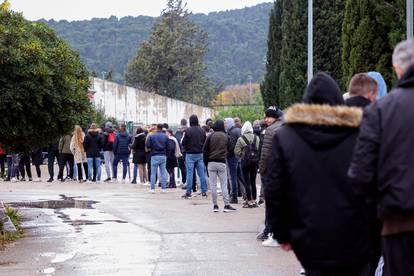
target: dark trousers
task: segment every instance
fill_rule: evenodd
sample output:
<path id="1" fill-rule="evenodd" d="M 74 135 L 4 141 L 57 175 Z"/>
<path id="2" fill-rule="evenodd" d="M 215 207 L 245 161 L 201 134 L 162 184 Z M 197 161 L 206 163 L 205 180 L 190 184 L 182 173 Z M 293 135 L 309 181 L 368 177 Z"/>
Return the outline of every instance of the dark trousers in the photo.
<path id="1" fill-rule="evenodd" d="M 414 275 L 414 232 L 407 232 L 394 235 L 384 236 L 382 239 L 383 250 L 384 256 L 384 276 L 403 276 Z"/>
<path id="2" fill-rule="evenodd" d="M 257 172 L 257 168 L 254 164 L 254 166 L 250 166 L 242 167 L 243 176 L 244 176 L 245 185 L 247 200 L 251 201 L 252 200 L 256 200 L 257 198 L 256 180 Z"/>
<path id="3" fill-rule="evenodd" d="M 186 182 L 186 172 L 185 157 L 182 157 L 178 159 L 178 164 L 181 174 L 182 183 L 185 184 Z"/>
<path id="4" fill-rule="evenodd" d="M 48 170 L 50 178 L 53 179 L 54 177 L 54 168 L 55 158 L 58 163 L 59 161 L 59 153 L 56 151 L 50 151 L 52 152 L 48 152 Z"/>
<path id="5" fill-rule="evenodd" d="M 88 165 L 86 162 L 84 163 L 77 163 L 76 166 L 77 164 L 78 178 L 79 181 L 83 180 L 82 165 L 83 164 L 83 166 L 85 173 L 86 179 L 88 176 Z"/>
<path id="6" fill-rule="evenodd" d="M 63 153 L 59 155 L 59 168 L 58 179 L 63 180 L 63 175 L 64 169 L 66 166 L 67 163 L 69 167 L 69 175 L 68 175 L 72 180 L 73 178 L 73 174 L 74 160 L 74 156 L 71 154 L 67 154 Z"/>
<path id="7" fill-rule="evenodd" d="M 19 164 L 19 170 L 22 177 L 25 178 L 25 169 L 27 173 L 27 175 L 30 178 L 32 178 L 31 167 L 30 161 L 30 157 L 27 155 L 22 155 Z"/>
<path id="8" fill-rule="evenodd" d="M 167 171 L 169 175 L 169 183 L 168 188 L 176 188 L 175 175 L 175 167 L 167 167 Z"/>
<path id="9" fill-rule="evenodd" d="M 116 154 L 114 159 L 113 166 L 113 173 L 114 179 L 117 179 L 117 172 L 118 164 L 121 160 L 122 161 L 123 169 L 123 174 L 122 179 L 125 180 L 127 175 L 129 160 L 129 155 L 118 155 Z"/>
<path id="10" fill-rule="evenodd" d="M 332 268 L 310 269 L 306 269 L 305 267 L 306 272 L 306 276 L 368 276 L 369 272 L 368 265 L 364 265 L 363 267 L 350 267 Z"/>
<path id="11" fill-rule="evenodd" d="M 40 165 L 36 164 L 35 166 L 36 172 L 38 178 L 41 178 L 41 172 Z"/>
<path id="12" fill-rule="evenodd" d="M 268 209 L 266 206 L 266 200 L 265 203 L 265 227 L 264 232 L 268 234 L 271 233 L 271 227 L 269 222 L 269 218 Z M 266 179 L 264 175 L 261 175 L 262 188 L 263 186 L 264 188 L 264 184 L 266 181 Z"/>
<path id="13" fill-rule="evenodd" d="M 0 155 L 0 175 L 5 175 L 5 166 L 6 156 L 5 154 L 3 155 L 4 154 Z"/>
<path id="14" fill-rule="evenodd" d="M 237 199 L 238 195 L 238 181 L 237 177 L 238 171 L 238 167 L 239 161 L 237 157 L 233 156 L 227 159 L 227 163 L 229 171 L 230 181 L 229 183 L 231 184 L 230 190 L 231 192 L 230 194 L 233 199 Z"/>

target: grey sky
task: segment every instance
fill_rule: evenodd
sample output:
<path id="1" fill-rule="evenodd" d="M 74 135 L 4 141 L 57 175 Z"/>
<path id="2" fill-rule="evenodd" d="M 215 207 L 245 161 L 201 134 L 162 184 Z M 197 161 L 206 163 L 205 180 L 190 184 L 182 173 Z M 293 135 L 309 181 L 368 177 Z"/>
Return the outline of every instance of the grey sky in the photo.
<path id="1" fill-rule="evenodd" d="M 118 17 L 143 15 L 158 16 L 166 4 L 167 0 L 74 0 L 8 0 L 11 4 L 11 9 L 15 11 L 22 12 L 27 19 L 32 20 L 42 19 L 41 18 L 58 20 L 65 19 L 70 21 L 75 20 L 79 20 L 90 19 L 95 17 L 104 18 L 114 15 Z M 195 13 L 208 13 L 208 12 L 242 8 L 266 2 L 272 2 L 272 0 L 187 0 L 188 8 Z"/>

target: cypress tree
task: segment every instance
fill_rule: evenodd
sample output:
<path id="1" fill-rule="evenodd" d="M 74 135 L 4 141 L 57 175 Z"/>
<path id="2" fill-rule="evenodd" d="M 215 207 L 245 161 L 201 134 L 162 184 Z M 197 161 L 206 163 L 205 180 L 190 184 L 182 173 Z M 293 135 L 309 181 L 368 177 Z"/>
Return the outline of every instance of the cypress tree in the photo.
<path id="1" fill-rule="evenodd" d="M 282 18 L 282 14 L 283 0 L 274 1 L 274 5 L 271 11 L 270 16 L 269 22 L 268 43 L 267 41 L 268 47 L 266 61 L 266 71 L 264 79 L 260 87 L 264 105 L 266 108 L 270 106 L 276 106 L 280 105 L 280 89 L 279 85 L 280 67 L 280 59 L 282 36 L 281 28 Z"/>
<path id="2" fill-rule="evenodd" d="M 316 0 L 314 4 L 314 72 L 321 71 L 329 73 L 335 80 L 340 81 L 342 78 L 342 70 L 341 66 L 342 60 L 342 51 L 341 38 L 345 0 L 334 0 L 330 1 L 322 0 Z"/>
<path id="3" fill-rule="evenodd" d="M 283 0 L 282 24 L 281 28 L 282 32 L 282 47 L 280 61 L 281 72 L 279 77 L 280 91 L 281 91 L 280 100 L 282 108 L 286 108 L 293 103 L 301 100 L 306 86 L 307 56 L 307 0 Z"/>
<path id="4" fill-rule="evenodd" d="M 392 55 L 393 49 L 397 43 L 405 38 L 404 31 L 405 33 L 405 1 L 397 0 L 382 1 L 378 3 L 368 0 L 346 0 L 346 5 L 343 25 L 342 42 L 343 51 L 342 56 L 343 83 L 347 83 L 355 73 L 371 71 L 375 70 L 381 73 L 389 85 L 395 78 L 392 69 Z"/>

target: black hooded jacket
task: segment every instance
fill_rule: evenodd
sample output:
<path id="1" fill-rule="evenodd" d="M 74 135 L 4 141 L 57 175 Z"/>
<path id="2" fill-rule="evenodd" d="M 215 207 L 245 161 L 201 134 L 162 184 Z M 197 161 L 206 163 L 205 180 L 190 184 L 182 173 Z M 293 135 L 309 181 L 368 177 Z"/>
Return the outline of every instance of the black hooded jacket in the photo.
<path id="1" fill-rule="evenodd" d="M 205 165 L 209 162 L 213 162 L 226 163 L 227 155 L 230 149 L 230 137 L 225 133 L 224 122 L 225 121 L 219 120 L 214 123 L 213 128 L 214 132 L 208 136 L 205 142 L 203 150 L 203 154 Z"/>
<path id="2" fill-rule="evenodd" d="M 378 214 L 384 223 L 383 235 L 396 234 L 402 230 L 406 221 L 411 223 L 411 228 L 405 231 L 414 231 L 412 222 L 414 218 L 414 171 L 413 167 L 414 161 L 413 143 L 414 139 L 414 126 L 413 122 L 414 114 L 414 66 L 412 66 L 398 82 L 396 86 L 390 94 L 372 104 L 365 110 L 358 140 L 348 174 L 355 190 L 365 196 L 378 194 L 379 205 Z M 391 232 L 387 228 L 393 224 L 399 224 L 401 229 L 395 229 Z"/>
<path id="3" fill-rule="evenodd" d="M 269 219 L 275 237 L 279 243 L 290 243 L 296 255 L 305 269 L 314 268 L 334 268 L 363 265 L 368 262 L 369 256 L 368 227 L 366 221 L 366 209 L 364 200 L 356 196 L 347 181 L 347 173 L 363 110 L 345 106 L 338 86 L 328 74 L 318 73 L 309 85 L 304 97 L 304 103 L 291 106 L 284 115 L 285 124 L 277 130 L 273 138 L 272 153 L 267 163 L 267 181 L 264 186 Z"/>
<path id="4" fill-rule="evenodd" d="M 85 136 L 84 143 L 83 143 L 86 154 L 88 158 L 99 157 L 100 157 L 100 152 L 103 146 L 103 141 L 101 135 L 100 135 L 98 130 L 89 130 L 87 135 Z"/>
<path id="5" fill-rule="evenodd" d="M 366 98 L 362 96 L 354 96 L 356 97 L 351 97 L 345 101 L 345 103 L 347 106 L 356 107 L 364 108 L 370 104 L 372 102 Z"/>
<path id="6" fill-rule="evenodd" d="M 185 131 L 184 136 L 182 142 L 183 149 L 185 153 L 190 154 L 201 154 L 203 151 L 203 146 L 206 139 L 206 133 L 199 125 L 199 121 L 197 116 L 196 115 L 192 115 L 189 120 L 190 124 L 190 127 Z"/>

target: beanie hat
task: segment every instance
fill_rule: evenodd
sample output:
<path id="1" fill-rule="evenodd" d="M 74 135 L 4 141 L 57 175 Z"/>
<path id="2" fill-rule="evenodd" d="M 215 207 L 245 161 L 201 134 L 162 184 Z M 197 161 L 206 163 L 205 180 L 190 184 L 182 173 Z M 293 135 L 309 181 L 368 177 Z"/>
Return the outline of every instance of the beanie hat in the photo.
<path id="1" fill-rule="evenodd" d="M 269 117 L 277 119 L 283 116 L 283 112 L 278 108 L 276 107 L 269 107 L 265 112 L 265 117 Z"/>

